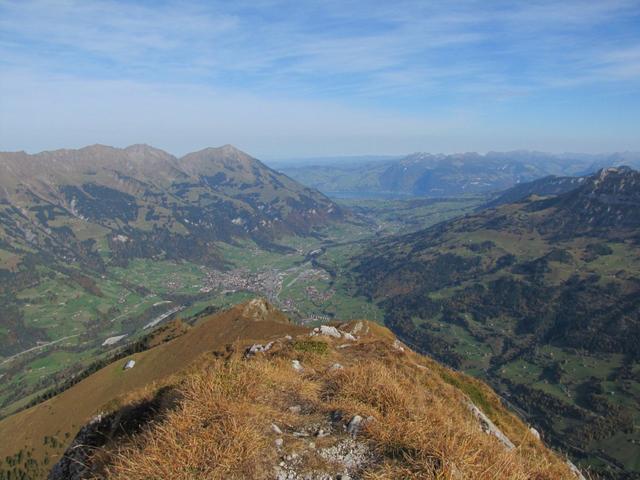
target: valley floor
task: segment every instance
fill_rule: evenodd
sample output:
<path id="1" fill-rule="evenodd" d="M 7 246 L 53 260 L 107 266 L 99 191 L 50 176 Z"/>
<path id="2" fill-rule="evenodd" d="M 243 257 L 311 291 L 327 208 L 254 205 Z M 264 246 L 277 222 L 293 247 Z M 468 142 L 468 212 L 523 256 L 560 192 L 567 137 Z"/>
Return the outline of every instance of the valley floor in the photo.
<path id="1" fill-rule="evenodd" d="M 221 308 L 258 296 L 266 298 L 301 324 L 312 324 L 337 318 L 345 320 L 363 318 L 383 322 L 383 313 L 374 303 L 354 294 L 348 282 L 346 264 L 349 258 L 360 251 L 367 240 L 384 235 L 420 228 L 470 210 L 480 202 L 480 198 L 471 197 L 467 199 L 423 202 L 417 205 L 397 200 L 348 200 L 348 207 L 359 209 L 360 221 L 333 225 L 311 237 L 284 237 L 278 243 L 287 248 L 287 253 L 270 251 L 252 242 L 220 243 L 216 246 L 226 267 L 217 269 L 184 261 L 178 262 L 159 259 L 133 259 L 124 267 L 109 267 L 104 275 L 90 279 L 85 286 L 78 285 L 59 272 L 48 272 L 45 279 L 21 290 L 18 299 L 26 328 L 35 327 L 46 331 L 46 337 L 20 351 L 0 358 L 0 417 L 8 415 L 36 400 L 40 395 L 97 360 L 108 357 L 115 349 L 144 335 L 148 327 L 175 317 L 190 318 L 207 308 Z M 105 244 L 100 252 L 107 258 L 109 253 Z"/>

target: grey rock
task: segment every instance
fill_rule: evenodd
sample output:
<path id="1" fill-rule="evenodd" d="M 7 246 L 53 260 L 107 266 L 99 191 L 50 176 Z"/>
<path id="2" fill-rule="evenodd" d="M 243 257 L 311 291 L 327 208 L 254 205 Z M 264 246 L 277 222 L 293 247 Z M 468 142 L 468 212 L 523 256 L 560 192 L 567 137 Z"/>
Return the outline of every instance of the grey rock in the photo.
<path id="1" fill-rule="evenodd" d="M 364 421 L 363 417 L 359 415 L 355 415 L 349 422 L 347 426 L 347 431 L 352 437 L 356 437 L 360 431 L 363 425 Z"/>
<path id="2" fill-rule="evenodd" d="M 542 439 L 541 438 L 540 434 L 535 428 L 531 427 L 530 427 L 530 433 L 538 440 Z"/>
<path id="3" fill-rule="evenodd" d="M 80 430 L 70 446 L 65 452 L 63 456 L 53 467 L 48 476 L 48 480 L 79 480 L 91 477 L 93 472 L 92 472 L 88 461 L 96 446 L 102 446 L 104 439 L 103 430 L 111 425 L 111 418 L 98 415 Z"/>
<path id="4" fill-rule="evenodd" d="M 310 335 L 312 336 L 319 335 L 328 336 L 341 339 L 342 335 L 336 327 L 323 325 L 322 326 L 314 328 Z"/>
<path id="5" fill-rule="evenodd" d="M 270 350 L 275 342 L 270 342 L 265 345 L 257 344 L 253 344 L 246 352 L 247 356 L 254 355 L 258 353 L 264 353 Z"/>
<path id="6" fill-rule="evenodd" d="M 319 455 L 326 461 L 340 466 L 345 469 L 345 473 L 350 474 L 360 469 L 371 461 L 372 457 L 372 453 L 366 444 L 348 438 L 332 446 L 319 450 Z"/>
<path id="7" fill-rule="evenodd" d="M 501 430 L 497 428 L 493 422 L 476 406 L 471 402 L 469 400 L 467 405 L 474 417 L 478 420 L 483 431 L 488 434 L 495 436 L 509 451 L 515 448 L 515 446 Z"/>
<path id="8" fill-rule="evenodd" d="M 586 480 L 586 479 L 579 469 L 571 461 L 567 459 L 566 462 L 571 471 L 575 476 L 578 480 Z"/>
<path id="9" fill-rule="evenodd" d="M 360 321 L 354 326 L 351 332 L 353 335 L 357 335 L 361 331 L 364 329 L 365 325 Z"/>

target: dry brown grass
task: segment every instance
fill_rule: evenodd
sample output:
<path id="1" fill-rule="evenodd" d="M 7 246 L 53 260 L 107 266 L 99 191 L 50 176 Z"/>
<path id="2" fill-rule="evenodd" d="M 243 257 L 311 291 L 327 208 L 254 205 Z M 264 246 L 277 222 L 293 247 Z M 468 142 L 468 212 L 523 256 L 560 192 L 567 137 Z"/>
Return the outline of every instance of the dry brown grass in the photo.
<path id="1" fill-rule="evenodd" d="M 113 465 L 108 468 L 110 479 L 164 479 L 237 478 L 259 478 L 257 469 L 262 461 L 262 453 L 268 442 L 259 420 L 266 412 L 256 404 L 256 384 L 249 371 L 238 363 L 224 364 L 217 360 L 205 371 L 188 376 L 178 387 L 182 399 L 178 408 L 168 413 L 161 422 L 152 425 L 129 445 L 118 451 Z"/>
<path id="2" fill-rule="evenodd" d="M 373 460 L 358 474 L 365 479 L 474 479 L 553 480 L 574 478 L 562 460 L 529 434 L 526 425 L 505 410 L 488 388 L 409 351 L 401 352 L 394 349 L 386 336 L 372 335 L 345 349 L 335 349 L 334 340 L 327 340 L 329 347 L 326 352 L 300 350 L 285 342 L 272 352 L 244 360 L 237 354 L 225 359 L 211 359 L 206 366 L 190 373 L 175 386 L 181 399 L 177 408 L 167 412 L 126 444 L 112 450 L 105 477 L 118 480 L 167 479 L 184 480 L 207 479 L 274 479 L 274 468 L 280 457 L 273 444 L 275 437 L 269 427 L 274 422 L 290 432 L 316 421 L 326 420 L 339 411 L 344 423 L 355 414 L 376 419 L 366 425 L 359 438 L 374 452 Z M 490 415 L 518 447 L 510 452 L 495 438 L 484 433 L 466 407 L 467 395 L 451 384 L 453 378 L 458 386 L 468 381 L 475 395 L 492 408 Z M 331 465 L 321 465 L 317 458 L 305 457 L 308 469 L 331 469 Z M 302 374 L 291 369 L 291 359 L 299 359 L 306 368 Z M 302 413 L 290 413 L 291 405 L 302 405 Z M 340 362 L 345 368 L 331 371 L 333 362 Z M 298 449 L 295 438 L 287 443 Z M 345 436 L 341 429 L 334 436 Z"/>
<path id="3" fill-rule="evenodd" d="M 111 406 L 123 405 L 122 396 L 128 396 L 127 401 L 135 401 L 139 390 L 165 384 L 172 375 L 180 375 L 203 355 L 208 355 L 215 350 L 224 350 L 225 346 L 239 339 L 244 342 L 259 341 L 264 343 L 272 338 L 287 335 L 297 335 L 307 332 L 306 328 L 289 323 L 282 313 L 268 307 L 263 318 L 256 318 L 255 309 L 247 308 L 251 301 L 227 310 L 202 318 L 195 327 L 187 329 L 185 333 L 172 340 L 131 356 L 136 362 L 135 368 L 123 372 L 124 360 L 112 363 L 55 397 L 9 417 L 0 420 L 0 439 L 8 438 L 12 441 L 0 441 L 0 458 L 14 455 L 20 450 L 32 450 L 34 460 L 41 461 L 47 456 L 53 464 L 58 461 L 63 450 L 53 448 L 43 442 L 44 437 L 55 437 L 65 449 L 78 432 L 80 428 L 98 414 L 112 411 Z M 166 333 L 165 327 L 160 327 L 156 340 Z"/>

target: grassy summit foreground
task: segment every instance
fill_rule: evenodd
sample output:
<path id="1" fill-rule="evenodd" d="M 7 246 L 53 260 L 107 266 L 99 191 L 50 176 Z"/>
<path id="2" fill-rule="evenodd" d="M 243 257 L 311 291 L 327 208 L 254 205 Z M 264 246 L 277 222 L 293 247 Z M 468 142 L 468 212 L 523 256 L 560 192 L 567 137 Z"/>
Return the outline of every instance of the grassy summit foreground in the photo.
<path id="1" fill-rule="evenodd" d="M 483 383 L 448 369 L 400 344 L 388 330 L 365 320 L 313 330 L 287 325 L 285 316 L 259 299 L 209 318 L 181 336 L 137 355 L 137 366 L 117 377 L 104 376 L 116 382 L 144 367 L 149 358 L 174 360 L 190 343 L 199 353 L 171 374 L 126 390 L 106 403 L 93 405 L 94 418 L 79 432 L 48 478 L 171 479 L 181 480 L 231 478 L 272 479 L 398 479 L 577 479 L 563 458 L 547 448 L 527 426 L 503 407 L 498 397 Z M 92 376 L 63 393 L 70 409 L 86 382 L 92 382 Z M 0 424 L 0 433 L 10 434 L 11 417 Z M 220 336 L 210 335 L 207 349 L 206 333 L 225 327 Z M 33 408 L 48 411 L 55 398 Z"/>

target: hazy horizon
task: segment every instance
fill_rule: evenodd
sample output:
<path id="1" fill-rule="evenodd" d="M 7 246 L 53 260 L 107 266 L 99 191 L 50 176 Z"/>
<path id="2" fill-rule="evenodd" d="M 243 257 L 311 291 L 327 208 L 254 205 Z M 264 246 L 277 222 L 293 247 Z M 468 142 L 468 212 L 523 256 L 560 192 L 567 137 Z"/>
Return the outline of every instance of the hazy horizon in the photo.
<path id="1" fill-rule="evenodd" d="M 413 154 L 442 155 L 449 156 L 473 154 L 484 156 L 491 154 L 527 153 L 547 155 L 560 157 L 573 155 L 587 157 L 593 157 L 622 154 L 640 155 L 640 150 L 587 152 L 583 151 L 545 151 L 522 148 L 509 150 L 500 150 L 492 149 L 484 151 L 471 150 L 446 152 L 442 151 L 410 151 L 399 153 L 386 153 L 370 152 L 346 154 L 320 155 L 311 154 L 286 156 L 260 155 L 233 144 L 209 145 L 178 153 L 153 145 L 145 143 L 134 143 L 126 145 L 109 145 L 101 143 L 95 143 L 73 147 L 62 147 L 31 151 L 23 149 L 17 150 L 0 150 L 0 153 L 17 153 L 22 152 L 33 155 L 60 150 L 78 150 L 95 146 L 124 149 L 138 145 L 144 145 L 161 150 L 179 159 L 183 156 L 192 153 L 208 148 L 219 148 L 230 145 L 248 154 L 257 159 L 272 163 L 284 163 L 302 161 L 308 162 L 313 161 L 330 162 L 334 160 L 349 159 L 356 161 L 382 161 L 403 158 Z"/>
<path id="2" fill-rule="evenodd" d="M 178 155 L 207 146 L 231 143 L 262 159 L 380 154 L 397 155 L 418 151 L 441 152 L 532 150 L 554 152 L 640 151 L 640 4 L 637 0 L 502 2 L 455 1 L 444 4 L 411 0 L 396 2 L 245 2 L 86 0 L 9 0 L 0 4 L 0 151 L 34 151 L 74 148 L 97 143 L 119 146 L 145 142 Z"/>

